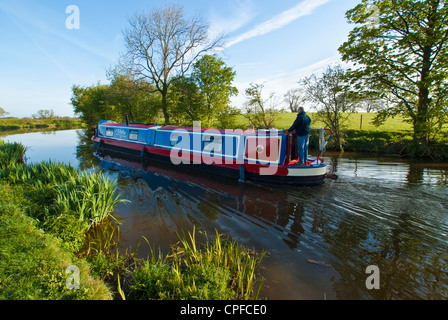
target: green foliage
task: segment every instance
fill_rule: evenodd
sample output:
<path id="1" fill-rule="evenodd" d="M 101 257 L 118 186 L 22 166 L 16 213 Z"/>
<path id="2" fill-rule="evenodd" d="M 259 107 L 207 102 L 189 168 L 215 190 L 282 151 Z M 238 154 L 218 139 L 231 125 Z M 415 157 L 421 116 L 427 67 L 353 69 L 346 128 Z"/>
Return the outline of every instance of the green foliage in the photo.
<path id="1" fill-rule="evenodd" d="M 95 86 L 88 87 L 72 86 L 72 93 L 71 102 L 74 107 L 74 112 L 80 115 L 81 119 L 89 126 L 95 126 L 102 119 L 109 119 L 113 120 L 118 117 L 115 106 L 107 104 L 109 86 L 99 84 Z"/>
<path id="2" fill-rule="evenodd" d="M 60 248 L 60 243 L 54 236 L 44 233 L 38 228 L 35 220 L 25 215 L 22 208 L 26 206 L 27 202 L 16 188 L 12 188 L 0 182 L 0 300 L 26 300 L 89 299 L 111 299 L 110 291 L 103 283 L 92 278 L 86 262 L 73 257 L 69 250 Z M 70 290 L 66 288 L 66 280 L 68 276 L 64 271 L 70 265 L 77 265 L 80 270 L 80 290 Z"/>
<path id="3" fill-rule="evenodd" d="M 448 17 L 448 2 L 439 0 L 417 1 L 362 0 L 360 4 L 346 13 L 349 22 L 358 25 L 350 32 L 348 40 L 339 48 L 344 61 L 353 62 L 356 66 L 349 74 L 355 87 L 361 92 L 367 93 L 372 92 L 389 101 L 389 106 L 379 113 L 380 118 L 402 114 L 413 124 L 414 139 L 428 143 L 434 140 L 448 119 L 447 105 L 448 89 L 448 34 L 446 30 L 446 21 Z"/>
<path id="4" fill-rule="evenodd" d="M 179 236 L 181 244 L 172 247 L 172 255 L 167 258 L 160 255 L 157 259 L 153 256 L 152 261 L 145 261 L 142 266 L 133 272 L 133 281 L 130 287 L 131 294 L 136 299 L 166 299 L 211 300 L 246 299 L 257 298 L 259 291 L 255 292 L 254 288 L 255 282 L 255 273 L 264 255 L 257 257 L 242 246 L 228 240 L 223 241 L 217 232 L 214 241 L 209 241 L 203 246 L 198 245 L 195 236 L 195 230 L 187 236 Z"/>
<path id="5" fill-rule="evenodd" d="M 176 125 L 186 125 L 191 126 L 194 121 L 200 121 L 204 127 L 230 127 L 234 126 L 235 117 L 239 112 L 230 106 L 230 98 L 238 93 L 237 89 L 231 85 L 235 76 L 233 69 L 225 65 L 223 61 L 215 56 L 206 55 L 194 64 L 193 70 L 190 76 L 181 76 L 172 79 L 168 98 L 168 102 L 170 106 L 171 118 Z"/>
<path id="6" fill-rule="evenodd" d="M 16 131 L 21 130 L 25 133 L 25 130 L 36 129 L 49 129 L 53 130 L 68 129 L 82 128 L 84 125 L 80 119 L 64 117 L 57 117 L 50 119 L 44 119 L 16 118 L 0 119 L 0 131 Z"/>
<path id="7" fill-rule="evenodd" d="M 206 122 L 206 115 L 204 111 L 205 101 L 204 97 L 200 93 L 199 89 L 194 81 L 191 77 L 178 77 L 172 80 L 168 97 L 168 104 L 172 107 L 170 108 L 172 116 L 170 118 L 172 124 L 180 126 L 192 126 L 194 121 L 201 121 L 204 125 Z"/>
<path id="8" fill-rule="evenodd" d="M 222 59 L 215 56 L 206 55 L 194 64 L 194 68 L 191 76 L 198 88 L 204 99 L 205 106 L 203 114 L 207 120 L 207 126 L 212 126 L 216 116 L 216 119 L 219 126 L 223 127 L 230 122 L 230 117 L 236 112 L 230 106 L 230 98 L 238 94 L 238 90 L 232 86 L 236 73 L 232 68 L 227 66 Z"/>
<path id="9" fill-rule="evenodd" d="M 83 173 L 76 170 L 70 165 L 50 162 L 44 162 L 28 165 L 24 164 L 15 153 L 21 154 L 23 148 L 16 144 L 3 144 L 0 149 L 0 157 L 3 157 L 5 166 L 1 168 L 0 177 L 12 185 L 23 185 L 26 190 L 25 195 L 29 200 L 29 215 L 39 220 L 41 227 L 64 240 L 64 245 L 73 247 L 78 250 L 82 247 L 85 233 L 91 228 L 113 217 L 113 208 L 120 203 L 125 202 L 116 194 L 117 184 L 100 173 Z M 19 151 L 7 153 L 12 148 Z M 5 159 L 4 154 L 11 156 Z"/>
<path id="10" fill-rule="evenodd" d="M 26 149 L 22 144 L 18 143 L 4 143 L 1 139 L 0 142 L 0 172 L 4 170 L 17 164 L 23 163 L 25 155 Z"/>
<path id="11" fill-rule="evenodd" d="M 212 241 L 201 246 L 197 244 L 194 232 L 180 238 L 180 244 L 173 246 L 171 256 L 154 256 L 150 260 L 142 261 L 135 258 L 135 253 L 112 254 L 111 246 L 116 243 L 113 239 L 116 234 L 116 227 L 105 223 L 111 219 L 114 206 L 124 201 L 116 195 L 116 185 L 100 173 L 79 172 L 70 166 L 49 162 L 27 165 L 17 155 L 23 153 L 21 146 L 16 146 L 13 152 L 5 152 L 5 162 L 2 168 L 0 184 L 0 298 L 9 299 L 111 299 L 111 292 L 102 281 L 112 284 L 123 299 L 127 296 L 136 299 L 257 299 L 262 282 L 255 291 L 255 273 L 264 254 L 260 256 L 229 240 L 222 241 L 218 233 Z M 70 291 L 65 286 L 66 275 L 63 269 L 72 264 L 79 266 L 81 270 L 81 289 Z M 0 143 L 0 153 L 11 148 L 8 144 Z M 131 285 L 127 287 L 125 281 L 130 278 Z M 101 222 L 102 229 L 97 228 Z"/>
<path id="12" fill-rule="evenodd" d="M 136 80 L 128 75 L 124 75 L 114 71 L 109 85 L 99 85 L 87 87 L 73 86 L 71 102 L 74 107 L 74 112 L 80 115 L 81 119 L 91 127 L 95 127 L 100 120 L 106 119 L 120 122 L 124 121 L 124 114 L 127 113 L 131 122 L 153 122 L 156 118 L 160 108 L 160 95 L 155 93 L 153 87 L 146 82 L 141 80 Z"/>
<path id="13" fill-rule="evenodd" d="M 112 74 L 108 95 L 108 105 L 115 106 L 115 110 L 118 114 L 118 118 L 109 120 L 114 120 L 118 121 L 123 119 L 123 114 L 127 113 L 131 122 L 144 122 L 149 123 L 155 120 L 161 107 L 161 98 L 159 93 L 155 93 L 155 87 L 143 80 L 134 79 L 130 74 L 122 74 L 115 70 Z"/>
<path id="14" fill-rule="evenodd" d="M 57 211 L 62 212 L 72 212 L 77 216 L 79 220 L 88 222 L 89 228 L 99 224 L 109 218 L 115 206 L 126 201 L 119 199 L 120 195 L 115 195 L 117 187 L 116 183 L 107 178 L 101 173 L 86 173 L 72 176 L 64 184 L 56 185 L 56 193 L 55 206 Z"/>
<path id="15" fill-rule="evenodd" d="M 50 161 L 48 162 L 34 163 L 26 165 L 22 162 L 17 162 L 7 167 L 3 168 L 0 177 L 5 179 L 12 184 L 16 184 L 20 183 L 39 187 L 43 187 L 46 185 L 56 185 L 64 183 L 70 179 L 74 179 L 75 175 L 77 175 L 77 171 L 69 164 L 67 165 Z M 5 144 L 6 147 L 8 144 Z"/>
<path id="16" fill-rule="evenodd" d="M 342 151 L 343 147 L 343 131 L 344 125 L 347 121 L 350 113 L 354 112 L 357 100 L 352 93 L 345 78 L 345 70 L 339 65 L 333 67 L 329 66 L 321 76 L 312 75 L 304 79 L 300 82 L 304 87 L 306 99 L 317 109 L 316 120 L 323 122 L 325 126 L 333 131 L 336 148 Z"/>

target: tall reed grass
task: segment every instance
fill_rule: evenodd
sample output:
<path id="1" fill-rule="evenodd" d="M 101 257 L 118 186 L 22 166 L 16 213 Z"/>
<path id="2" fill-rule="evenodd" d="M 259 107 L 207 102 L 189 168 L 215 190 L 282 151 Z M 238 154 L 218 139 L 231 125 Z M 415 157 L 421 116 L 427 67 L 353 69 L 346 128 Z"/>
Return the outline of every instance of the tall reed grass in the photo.
<path id="1" fill-rule="evenodd" d="M 71 211 L 75 213 L 80 221 L 88 221 L 89 228 L 97 225 L 103 222 L 109 217 L 114 218 L 112 214 L 115 206 L 127 200 L 120 199 L 120 195 L 116 195 L 117 186 L 115 182 L 106 177 L 102 172 L 97 173 L 87 173 L 72 175 L 65 183 L 55 186 L 56 194 L 55 205 L 59 212 L 67 212 Z"/>
<path id="2" fill-rule="evenodd" d="M 143 262 L 142 266 L 133 272 L 133 282 L 130 287 L 131 296 L 135 299 L 162 299 L 173 300 L 178 299 L 201 300 L 216 300 L 257 299 L 263 282 L 259 281 L 256 287 L 256 272 L 265 253 L 258 255 L 233 241 L 223 239 L 217 232 L 213 240 L 208 241 L 203 245 L 199 245 L 196 239 L 195 228 L 193 232 L 179 236 L 180 242 L 172 247 L 170 255 L 164 256 L 159 252 L 158 258 L 153 254 L 152 259 Z"/>
<path id="3" fill-rule="evenodd" d="M 30 202 L 28 210 L 30 215 L 39 221 L 41 227 L 63 239 L 66 245 L 81 249 L 85 233 L 90 229 L 114 217 L 113 212 L 116 205 L 126 201 L 117 194 L 117 184 L 101 172 L 80 172 L 70 165 L 50 161 L 37 163 L 27 164 L 22 160 L 27 149 L 20 144 L 5 143 L 0 146 L 0 159 L 1 163 L 0 178 L 12 185 L 22 185 L 26 190 L 26 195 Z"/>
<path id="4" fill-rule="evenodd" d="M 17 164 L 24 164 L 25 160 L 26 147 L 19 143 L 5 143 L 0 138 L 0 171 L 13 166 Z"/>
<path id="5" fill-rule="evenodd" d="M 53 188 L 55 196 L 54 203 L 57 212 L 64 213 L 70 212 L 76 215 L 79 220 L 88 222 L 89 228 L 98 224 L 113 216 L 111 215 L 115 206 L 127 200 L 120 199 L 120 195 L 116 195 L 117 187 L 116 182 L 111 180 L 100 172 L 80 172 L 69 165 L 52 162 L 43 162 L 27 165 L 23 165 L 11 160 L 7 166 L 2 170 L 1 177 L 7 179 L 9 183 L 16 184 L 24 184 L 39 189 L 46 189 Z"/>

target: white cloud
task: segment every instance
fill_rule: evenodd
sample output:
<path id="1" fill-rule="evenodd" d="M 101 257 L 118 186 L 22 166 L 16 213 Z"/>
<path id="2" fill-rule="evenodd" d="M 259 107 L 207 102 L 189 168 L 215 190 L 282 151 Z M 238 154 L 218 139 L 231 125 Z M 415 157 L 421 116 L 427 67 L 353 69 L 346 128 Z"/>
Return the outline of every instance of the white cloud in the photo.
<path id="1" fill-rule="evenodd" d="M 251 0 L 238 0 L 232 4 L 231 11 L 230 13 L 216 12 L 212 12 L 210 15 L 211 24 L 209 30 L 210 35 L 229 34 L 241 28 L 250 22 L 257 14 L 254 8 Z"/>
<path id="2" fill-rule="evenodd" d="M 313 74 L 319 74 L 325 70 L 327 66 L 335 64 L 341 63 L 339 56 L 333 56 L 314 63 L 305 67 L 296 68 L 290 71 L 278 73 L 269 77 L 262 77 L 251 81 L 239 82 L 235 82 L 234 85 L 239 91 L 239 95 L 233 98 L 232 101 L 234 106 L 241 108 L 246 100 L 245 94 L 245 90 L 249 87 L 251 83 L 264 84 L 264 91 L 265 97 L 271 93 L 275 93 L 280 98 L 290 89 L 299 87 L 298 81 Z"/>
<path id="3" fill-rule="evenodd" d="M 282 28 L 301 17 L 312 14 L 315 9 L 327 3 L 330 0 L 304 0 L 296 5 L 296 6 L 279 14 L 268 20 L 260 24 L 251 30 L 240 35 L 234 38 L 226 44 L 227 48 L 232 46 L 236 44 L 254 37 L 260 36 L 268 33 Z"/>

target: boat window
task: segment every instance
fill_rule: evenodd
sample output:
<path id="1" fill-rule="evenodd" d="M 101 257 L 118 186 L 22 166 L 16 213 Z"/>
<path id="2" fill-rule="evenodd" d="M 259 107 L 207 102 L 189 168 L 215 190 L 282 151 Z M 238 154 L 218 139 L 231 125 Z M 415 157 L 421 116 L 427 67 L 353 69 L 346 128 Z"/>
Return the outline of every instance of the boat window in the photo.
<path id="1" fill-rule="evenodd" d="M 106 131 L 106 136 L 108 137 L 112 137 L 114 134 L 114 129 L 112 128 L 107 128 Z"/>
<path id="2" fill-rule="evenodd" d="M 170 137 L 170 145 L 173 146 L 177 145 L 179 141 L 179 133 L 173 132 Z"/>
<path id="3" fill-rule="evenodd" d="M 135 130 L 130 130 L 129 136 L 129 140 L 138 140 L 138 135 L 139 131 Z"/>
<path id="4" fill-rule="evenodd" d="M 213 135 L 209 136 L 205 136 L 203 137 L 204 141 L 203 147 L 203 151 L 206 152 L 211 153 L 209 152 L 218 153 L 222 153 L 222 144 L 223 146 L 222 140 L 222 136 L 220 135 Z"/>

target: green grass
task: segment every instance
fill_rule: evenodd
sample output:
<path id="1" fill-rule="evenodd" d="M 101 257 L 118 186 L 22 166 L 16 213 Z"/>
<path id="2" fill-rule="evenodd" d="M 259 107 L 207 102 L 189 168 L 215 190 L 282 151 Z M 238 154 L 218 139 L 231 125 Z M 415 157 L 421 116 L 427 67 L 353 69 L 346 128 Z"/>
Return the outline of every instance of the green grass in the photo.
<path id="1" fill-rule="evenodd" d="M 442 131 L 431 144 L 429 147 L 418 143 L 413 140 L 413 128 L 411 123 L 407 122 L 403 116 L 398 115 L 393 118 L 388 118 L 381 126 L 375 126 L 373 122 L 376 113 L 354 113 L 348 115 L 347 121 L 344 124 L 342 129 L 343 137 L 343 151 L 366 153 L 376 156 L 396 156 L 410 158 L 427 158 L 438 161 L 445 161 L 448 157 L 448 125 L 444 126 Z M 296 117 L 296 113 L 279 113 L 276 123 L 277 129 L 286 130 L 291 126 Z M 311 127 L 315 128 L 326 127 L 323 123 L 317 120 L 316 113 L 309 112 L 308 114 L 312 121 Z M 317 131 L 312 131 L 310 142 L 310 148 L 318 148 L 318 136 Z M 249 124 L 243 115 L 239 115 L 237 122 L 239 127 L 246 129 Z M 327 151 L 337 150 L 332 139 L 327 146 Z"/>
<path id="2" fill-rule="evenodd" d="M 385 123 L 378 127 L 373 124 L 373 120 L 376 114 L 374 113 L 354 113 L 349 115 L 346 124 L 345 129 L 350 130 L 359 130 L 361 127 L 361 115 L 362 117 L 362 130 L 369 131 L 391 131 L 395 132 L 410 131 L 412 130 L 412 125 L 404 121 L 405 119 L 401 116 L 397 116 L 386 120 Z M 281 130 L 288 130 L 293 123 L 296 117 L 296 113 L 280 113 L 276 122 L 276 127 Z M 324 126 L 323 122 L 316 120 L 316 113 L 307 112 L 312 121 L 311 126 L 315 128 L 325 127 Z M 249 126 L 247 121 L 241 114 L 237 121 L 241 126 Z"/>
<path id="3" fill-rule="evenodd" d="M 119 254 L 117 250 L 113 253 L 118 226 L 112 218 L 114 207 L 124 201 L 117 193 L 117 184 L 109 180 L 100 172 L 81 172 L 68 165 L 48 162 L 27 165 L 23 160 L 26 148 L 20 145 L 0 142 L 0 259 L 0 299 L 105 299 L 130 297 L 134 299 L 246 299 L 257 298 L 261 283 L 255 291 L 255 276 L 262 257 L 227 239 L 223 242 L 217 234 L 214 240 L 203 245 L 196 244 L 195 233 L 180 237 L 180 244 L 172 246 L 172 254 L 158 259 L 141 260 L 134 257 L 136 252 Z M 67 275 L 64 270 L 71 265 L 79 266 L 81 279 L 79 290 L 69 290 L 66 286 Z M 130 280 L 131 285 L 124 285 Z"/>
<path id="4" fill-rule="evenodd" d="M 88 300 L 95 299 L 111 299 L 112 295 L 108 287 L 101 281 L 94 279 L 90 274 L 89 267 L 85 260 L 75 258 L 70 251 L 62 247 L 58 238 L 39 229 L 36 221 L 24 213 L 23 208 L 26 203 L 21 193 L 7 185 L 0 182 L 0 300 L 51 300 L 84 299 Z M 80 270 L 80 290 L 71 290 L 66 287 L 66 281 L 69 274 L 65 273 L 66 268 L 71 265 L 76 265 Z"/>
<path id="5" fill-rule="evenodd" d="M 152 261 L 144 261 L 142 266 L 133 272 L 133 279 L 130 289 L 130 293 L 134 299 L 193 300 L 242 300 L 257 299 L 262 285 L 262 280 L 256 288 L 256 271 L 262 260 L 264 253 L 259 256 L 233 241 L 223 239 L 217 232 L 215 238 L 202 246 L 198 245 L 194 228 L 191 234 L 179 236 L 180 241 L 179 245 L 173 246 L 171 255 L 167 256 L 160 255 L 156 257 L 153 253 Z"/>

